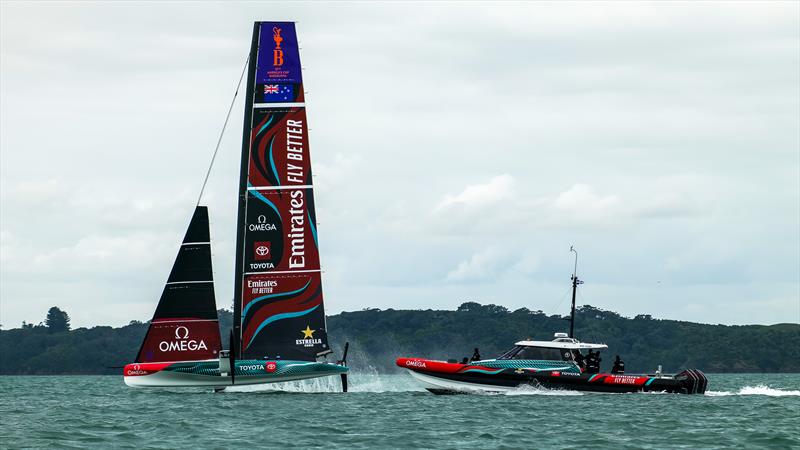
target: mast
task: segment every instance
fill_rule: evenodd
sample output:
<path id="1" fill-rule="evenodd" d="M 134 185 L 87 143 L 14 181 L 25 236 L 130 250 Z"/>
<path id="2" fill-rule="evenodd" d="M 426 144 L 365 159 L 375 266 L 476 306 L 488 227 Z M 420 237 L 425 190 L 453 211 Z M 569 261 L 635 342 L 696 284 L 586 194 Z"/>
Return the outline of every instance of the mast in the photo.
<path id="1" fill-rule="evenodd" d="M 576 292 L 578 284 L 583 284 L 583 281 L 579 280 L 577 276 L 577 262 L 578 254 L 574 247 L 570 245 L 570 252 L 575 253 L 575 257 L 574 268 L 573 273 L 571 278 L 572 282 L 572 300 L 571 304 L 570 325 L 569 337 L 574 339 L 575 307 L 576 309 Z"/>
<path id="2" fill-rule="evenodd" d="M 250 136 L 252 125 L 252 108 L 255 86 L 256 66 L 260 27 L 258 22 L 254 22 L 250 52 L 248 59 L 248 70 L 244 114 L 241 158 L 238 195 L 237 200 L 237 229 L 234 286 L 234 305 L 232 342 L 228 343 L 231 353 L 234 358 L 238 356 L 239 342 L 241 335 L 241 314 L 242 282 L 244 270 L 244 246 L 245 222 L 250 142 Z"/>

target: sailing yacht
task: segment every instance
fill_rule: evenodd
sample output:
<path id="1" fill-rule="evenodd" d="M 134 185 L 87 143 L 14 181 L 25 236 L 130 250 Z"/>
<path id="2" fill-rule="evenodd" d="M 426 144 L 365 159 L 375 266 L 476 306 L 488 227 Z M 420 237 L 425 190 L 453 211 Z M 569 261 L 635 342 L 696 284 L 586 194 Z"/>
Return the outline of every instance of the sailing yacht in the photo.
<path id="1" fill-rule="evenodd" d="M 324 307 L 304 93 L 295 24 L 291 22 L 255 22 L 248 63 L 243 137 L 239 183 L 234 290 L 234 318 L 229 349 L 222 349 L 214 292 L 208 208 L 197 205 L 144 340 L 134 362 L 124 367 L 123 374 L 126 385 L 150 387 L 251 385 L 341 375 L 343 390 L 347 390 L 346 344 L 341 360 L 332 363 L 325 360 L 332 352 L 328 340 Z"/>

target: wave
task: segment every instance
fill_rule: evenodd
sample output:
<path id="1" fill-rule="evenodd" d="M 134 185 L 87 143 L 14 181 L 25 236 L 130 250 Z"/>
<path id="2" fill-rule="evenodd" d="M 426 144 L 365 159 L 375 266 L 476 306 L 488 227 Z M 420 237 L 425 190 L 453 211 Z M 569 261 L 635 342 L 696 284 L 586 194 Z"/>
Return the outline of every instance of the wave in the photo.
<path id="1" fill-rule="evenodd" d="M 570 390 L 549 389 L 527 385 L 523 385 L 515 389 L 504 392 L 503 394 L 511 396 L 520 395 L 533 395 L 556 396 L 578 396 L 585 395 L 581 392 Z"/>
<path id="2" fill-rule="evenodd" d="M 387 393 L 424 392 L 424 388 L 409 376 L 405 375 L 385 375 L 369 370 L 349 374 L 349 393 Z M 342 393 L 340 378 L 331 376 L 306 380 L 246 386 L 238 386 L 226 388 L 225 392 L 292 393 Z M 759 395 L 773 397 L 800 397 L 800 390 L 774 388 L 764 385 L 755 386 L 745 386 L 733 391 L 706 391 L 705 395 L 712 397 Z M 526 385 L 514 389 L 497 393 L 488 393 L 491 395 L 525 396 L 529 395 L 552 396 L 578 396 L 597 393 L 587 393 L 578 391 L 551 389 Z M 647 392 L 646 395 L 656 395 L 667 394 L 663 392 Z M 601 393 L 607 395 L 615 395 L 611 393 Z"/>
<path id="3" fill-rule="evenodd" d="M 765 385 L 758 385 L 756 386 L 745 386 L 734 392 L 726 391 L 708 391 L 704 394 L 707 396 L 725 396 L 748 395 L 759 395 L 775 397 L 792 396 L 800 396 L 800 390 L 788 390 L 772 388 Z"/>

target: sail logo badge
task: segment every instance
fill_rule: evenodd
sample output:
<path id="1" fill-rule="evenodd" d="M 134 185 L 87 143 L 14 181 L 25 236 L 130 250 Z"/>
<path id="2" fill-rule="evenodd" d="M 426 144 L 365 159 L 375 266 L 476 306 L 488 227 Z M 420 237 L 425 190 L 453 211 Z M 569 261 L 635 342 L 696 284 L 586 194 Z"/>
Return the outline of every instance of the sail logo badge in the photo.
<path id="1" fill-rule="evenodd" d="M 274 231 L 278 229 L 274 223 L 268 223 L 266 216 L 262 214 L 258 216 L 256 224 L 248 224 L 248 230 L 252 232 L 261 231 Z"/>
<path id="2" fill-rule="evenodd" d="M 158 347 L 161 352 L 179 352 L 203 350 L 209 350 L 203 339 L 197 340 L 189 338 L 189 329 L 185 326 L 178 326 L 175 330 L 175 341 L 160 341 Z"/>
<path id="3" fill-rule="evenodd" d="M 145 370 L 142 370 L 140 364 L 134 364 L 131 366 L 127 366 L 132 368 L 130 369 L 126 369 L 126 371 L 125 375 L 128 376 L 134 376 L 147 375 L 149 372 Z"/>
<path id="4" fill-rule="evenodd" d="M 188 338 L 189 332 L 188 328 L 184 326 L 178 326 L 175 331 L 175 338 L 178 339 L 184 339 Z M 181 336 L 181 330 L 183 330 L 183 336 Z"/>
<path id="5" fill-rule="evenodd" d="M 281 48 L 281 44 L 284 38 L 280 36 L 282 31 L 280 27 L 273 27 L 273 40 L 275 43 L 275 47 L 273 50 L 273 65 L 278 68 L 284 64 L 284 54 Z"/>
<path id="6" fill-rule="evenodd" d="M 322 339 L 318 338 L 314 338 L 313 334 L 318 330 L 312 330 L 308 324 L 305 330 L 299 330 L 303 335 L 302 339 L 296 339 L 296 345 L 301 345 L 305 347 L 312 347 L 316 345 L 322 344 Z"/>
<path id="7" fill-rule="evenodd" d="M 252 295 L 258 295 L 271 294 L 275 291 L 273 290 L 278 286 L 278 282 L 275 280 L 256 280 L 246 279 L 247 287 Z"/>
<path id="8" fill-rule="evenodd" d="M 267 261 L 272 259 L 271 251 L 271 241 L 255 241 L 254 244 L 254 259 L 258 261 Z"/>

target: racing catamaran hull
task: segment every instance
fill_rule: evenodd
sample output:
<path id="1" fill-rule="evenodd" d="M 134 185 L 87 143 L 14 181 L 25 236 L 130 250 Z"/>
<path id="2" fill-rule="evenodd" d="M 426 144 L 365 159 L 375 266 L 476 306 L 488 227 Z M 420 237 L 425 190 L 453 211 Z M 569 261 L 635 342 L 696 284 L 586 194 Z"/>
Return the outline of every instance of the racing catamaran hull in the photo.
<path id="1" fill-rule="evenodd" d="M 229 373 L 220 373 L 218 360 L 174 362 L 160 363 L 136 363 L 126 365 L 124 369 L 124 380 L 126 385 L 134 387 L 228 387 L 234 384 Z M 347 373 L 347 367 L 330 363 L 285 360 L 281 361 L 245 360 L 236 362 L 235 385 L 248 385 L 274 383 L 315 378 Z"/>
<path id="2" fill-rule="evenodd" d="M 615 393 L 640 392 L 661 392 L 691 394 L 703 394 L 707 386 L 707 378 L 700 370 L 690 369 L 673 376 L 623 375 L 602 373 L 598 374 L 581 373 L 575 366 L 562 369 L 542 367 L 542 361 L 511 361 L 495 360 L 479 361 L 472 364 L 461 364 L 415 358 L 399 358 L 396 362 L 398 366 L 408 369 L 411 375 L 423 384 L 426 389 L 435 394 L 473 393 L 478 392 L 505 392 L 529 386 L 551 389 Z"/>

